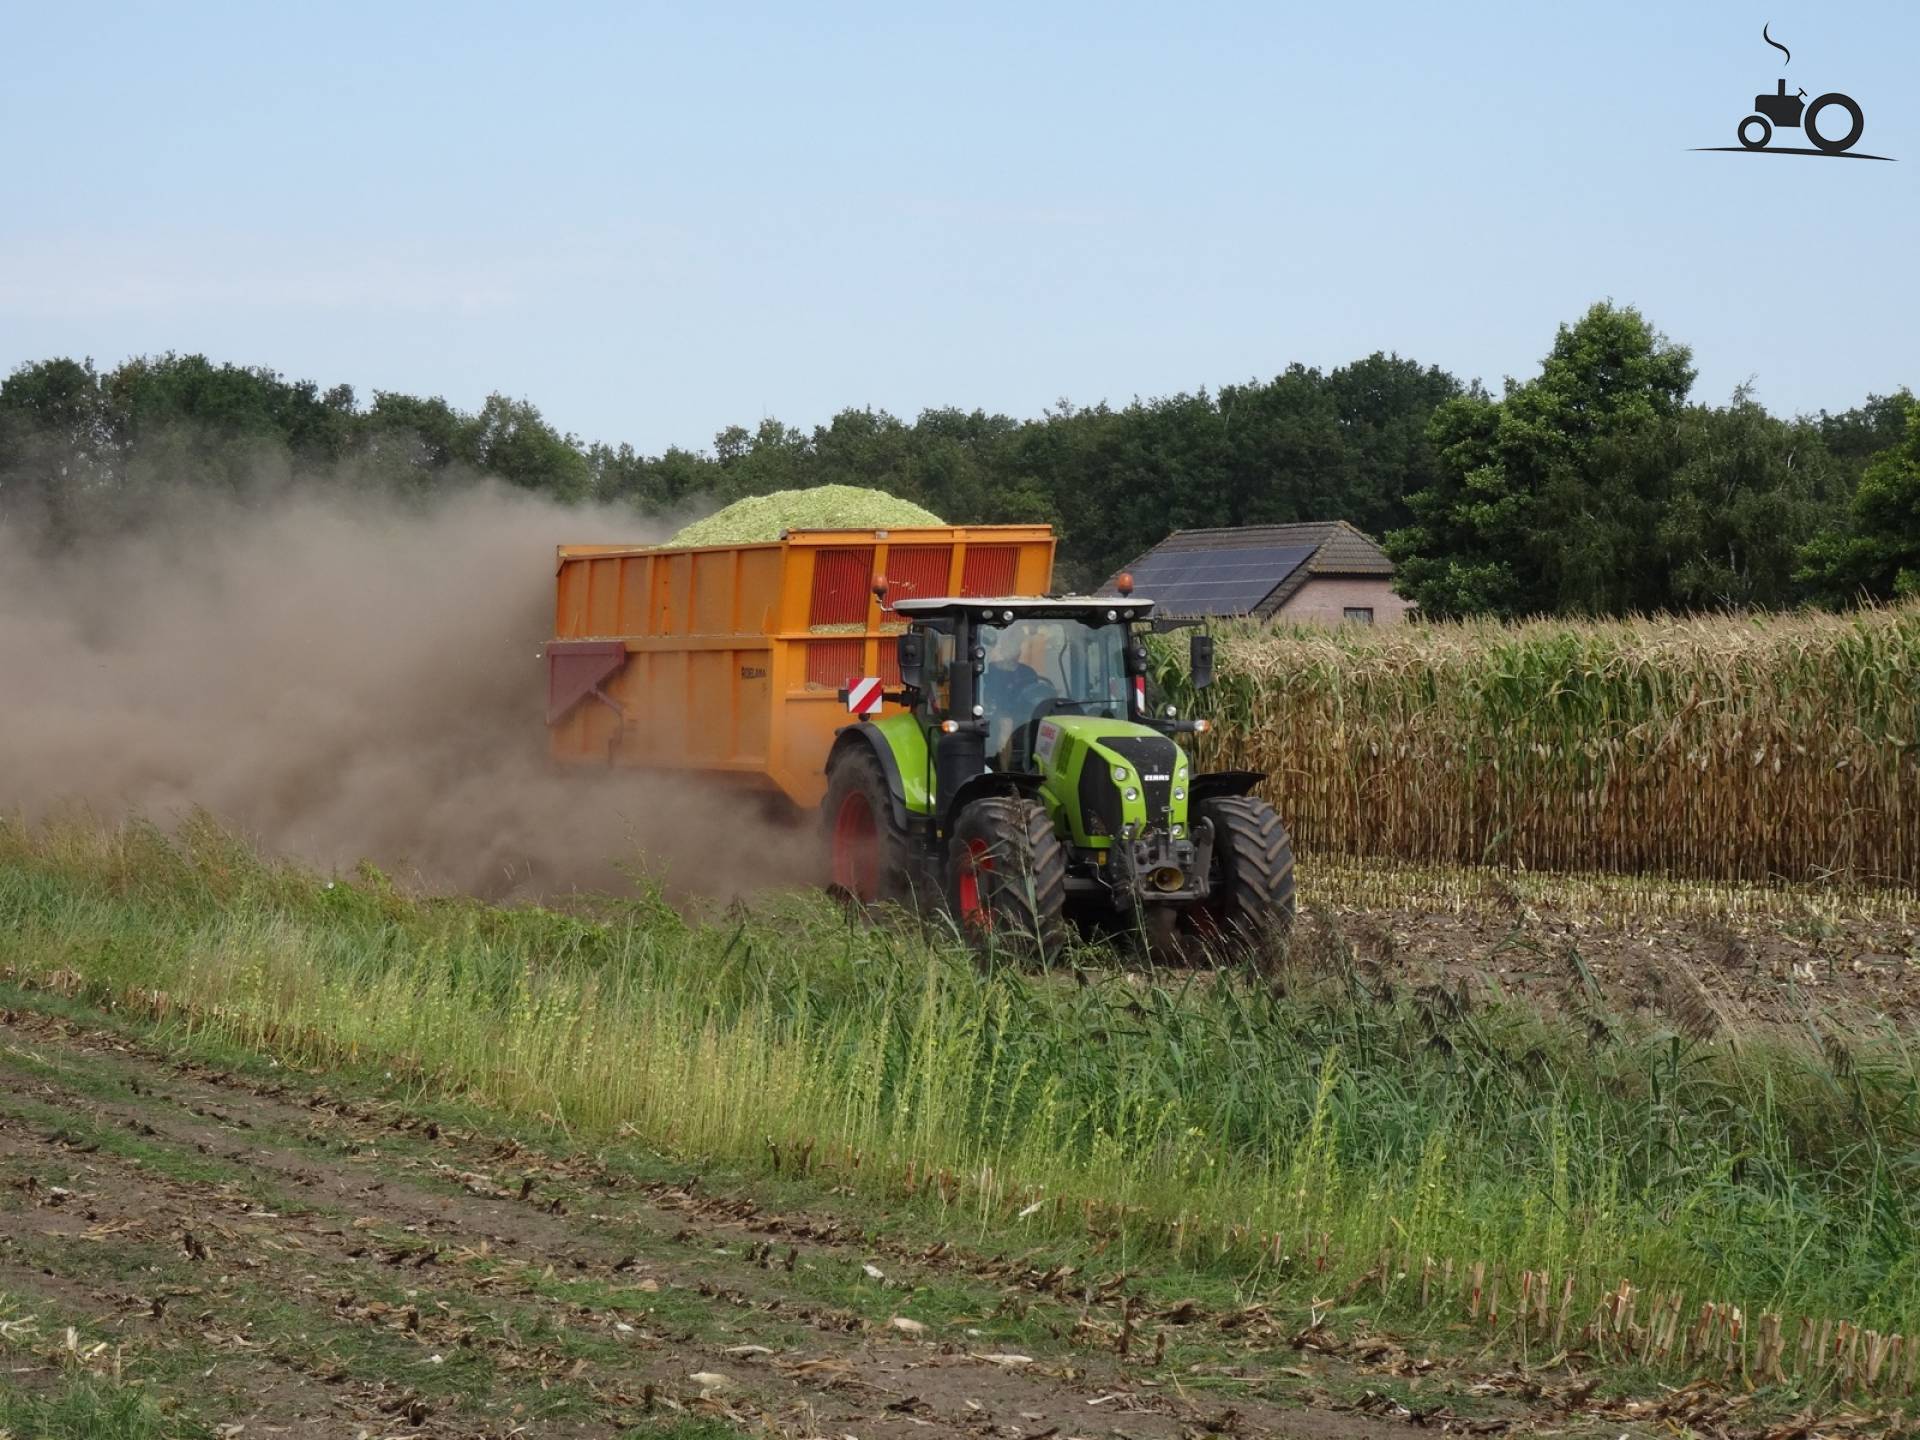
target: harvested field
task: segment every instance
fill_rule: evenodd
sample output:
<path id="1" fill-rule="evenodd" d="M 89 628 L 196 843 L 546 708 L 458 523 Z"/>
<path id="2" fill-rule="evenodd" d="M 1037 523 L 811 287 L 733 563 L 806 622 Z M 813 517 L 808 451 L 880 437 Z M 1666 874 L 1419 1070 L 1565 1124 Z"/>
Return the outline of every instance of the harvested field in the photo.
<path id="1" fill-rule="evenodd" d="M 1382 1434 L 1405 1427 L 1777 1435 L 1885 1427 L 1916 1389 L 1905 1335 L 1920 1327 L 1920 1216 L 1897 1159 L 1920 1143 L 1920 1084 L 1907 1043 L 1917 961 L 1911 915 L 1897 896 L 1528 877 L 1504 884 L 1462 872 L 1335 865 L 1302 871 L 1309 910 L 1287 967 L 1269 976 L 1130 970 L 1112 953 L 1067 956 L 1054 974 L 981 969 L 910 927 L 854 924 L 816 896 L 774 896 L 700 917 L 646 899 L 551 910 L 407 897 L 375 874 L 331 882 L 258 859 L 217 831 L 0 830 L 1 1336 L 11 1371 L 0 1422 L 30 1434 L 61 1406 L 134 1407 L 149 1433 L 604 1434 L 715 1426 L 820 1434 Z"/>
<path id="2" fill-rule="evenodd" d="M 1224 1294 L 1176 1298 L 1118 1264 L 1077 1266 L 1070 1251 L 1008 1258 L 925 1234 L 887 1210 L 769 1205 L 664 1162 L 471 1129 L 431 1103 L 368 1099 L 300 1071 L 219 1068 L 17 999 L 26 1007 L 0 1011 L 0 1061 L 9 1082 L 0 1105 L 0 1287 L 8 1414 L 74 1390 L 114 1397 L 153 1434 L 474 1436 L 711 1433 L 910 1435 L 1288 1435 L 1385 1440 L 1411 1427 L 1655 1434 L 1677 1420 L 1729 1435 L 1764 1431 L 1752 1400 L 1716 1386 L 1642 1399 L 1605 1394 L 1576 1363 L 1525 1371 L 1379 1333 L 1351 1305 L 1251 1306 Z M 1839 1412 L 1831 1430 L 1880 1429 L 1867 1411 Z"/>
<path id="3" fill-rule="evenodd" d="M 1630 876 L 1576 876 L 1414 866 L 1325 855 L 1303 869 L 1304 915 L 1295 944 L 1295 964 L 1306 970 L 1354 967 L 1401 991 L 1436 984 L 1550 1009 L 1584 1008 L 1591 982 L 1609 1008 L 1647 1023 L 1703 1032 L 1794 1032 L 1819 1036 L 1822 1024 L 1847 1035 L 1891 1023 L 1904 1029 L 1920 1025 L 1920 901 L 1903 891 L 1662 881 Z"/>
<path id="4" fill-rule="evenodd" d="M 10 1382 L 30 1398 L 89 1374 L 136 1384 L 238 1434 L 589 1435 L 681 1415 L 782 1432 L 892 1435 L 1081 1429 L 1114 1413 L 1130 1435 L 1175 1437 L 1226 1412 L 1228 1400 L 1181 1394 L 1162 1379 L 1049 1334 L 1039 1315 L 993 1316 L 1006 1288 L 933 1262 L 907 1264 L 828 1221 L 707 1198 L 696 1174 L 651 1181 L 580 1152 L 544 1151 L 335 1094 L 307 1075 L 265 1085 L 30 1011 L 0 1012 L 0 1058 L 9 1082 L 0 1110 L 0 1161 L 8 1226 L 0 1250 Z M 1238 1415 L 1276 1433 L 1306 1433 L 1302 1417 L 1239 1401 Z M 1313 1433 L 1387 1434 L 1399 1426 L 1331 1415 Z M 1081 1307 L 1043 1292 L 1036 1306 L 1064 1334 Z"/>

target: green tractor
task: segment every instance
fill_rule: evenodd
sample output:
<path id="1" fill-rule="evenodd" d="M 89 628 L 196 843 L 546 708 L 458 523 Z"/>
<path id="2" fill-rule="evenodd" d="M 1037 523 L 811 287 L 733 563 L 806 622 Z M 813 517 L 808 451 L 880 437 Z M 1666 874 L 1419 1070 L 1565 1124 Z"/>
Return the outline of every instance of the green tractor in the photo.
<path id="1" fill-rule="evenodd" d="M 860 900 L 944 905 L 973 944 L 1014 950 L 1050 949 L 1073 923 L 1093 932 L 1126 930 L 1141 936 L 1156 955 L 1209 945 L 1261 949 L 1290 925 L 1296 903 L 1289 833 L 1271 805 L 1249 793 L 1263 776 L 1250 770 L 1197 773 L 1175 736 L 1206 731 L 1208 721 L 1149 713 L 1143 631 L 1181 628 L 1151 619 L 1152 600 L 1121 597 L 902 599 L 892 609 L 909 627 L 897 638 L 902 711 L 841 728 L 828 755 L 824 819 L 834 885 Z M 1212 637 L 1191 637 L 1192 679 L 1197 688 L 1212 682 Z"/>

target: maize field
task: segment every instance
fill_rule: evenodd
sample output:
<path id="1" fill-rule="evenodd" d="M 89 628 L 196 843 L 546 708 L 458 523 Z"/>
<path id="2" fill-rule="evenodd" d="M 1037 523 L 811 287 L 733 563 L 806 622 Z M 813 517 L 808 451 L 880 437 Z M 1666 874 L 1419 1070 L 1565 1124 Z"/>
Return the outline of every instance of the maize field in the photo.
<path id="1" fill-rule="evenodd" d="M 1920 878 L 1920 607 L 1910 605 L 1851 614 L 1608 622 L 1456 623 L 1379 628 L 1276 628 L 1245 621 L 1218 629 L 1218 680 L 1202 701 L 1192 699 L 1172 646 L 1162 664 L 1163 689 L 1216 720 L 1208 763 L 1260 770 L 1302 850 L 1530 869 L 1622 871 L 1717 880 L 1798 880 L 1915 887 Z"/>

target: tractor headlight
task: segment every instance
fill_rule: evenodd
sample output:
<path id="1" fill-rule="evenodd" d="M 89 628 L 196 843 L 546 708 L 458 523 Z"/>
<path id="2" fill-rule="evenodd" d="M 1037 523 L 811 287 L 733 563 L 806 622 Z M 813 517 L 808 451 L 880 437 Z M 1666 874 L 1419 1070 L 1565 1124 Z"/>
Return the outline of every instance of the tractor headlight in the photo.
<path id="1" fill-rule="evenodd" d="M 1170 826 L 1170 833 L 1173 838 L 1179 838 L 1183 836 L 1185 827 L 1181 824 L 1175 823 Z"/>
<path id="2" fill-rule="evenodd" d="M 1133 787 L 1128 787 L 1124 792 L 1124 799 L 1130 803 L 1136 801 L 1139 797 L 1139 791 Z"/>
<path id="3" fill-rule="evenodd" d="M 1125 765 L 1114 765 L 1111 771 L 1113 781 L 1118 784 L 1124 784 L 1130 777 L 1130 771 Z"/>
<path id="4" fill-rule="evenodd" d="M 1184 801 L 1186 797 L 1185 789 L 1176 787 L 1172 792 L 1172 798 L 1176 801 Z"/>

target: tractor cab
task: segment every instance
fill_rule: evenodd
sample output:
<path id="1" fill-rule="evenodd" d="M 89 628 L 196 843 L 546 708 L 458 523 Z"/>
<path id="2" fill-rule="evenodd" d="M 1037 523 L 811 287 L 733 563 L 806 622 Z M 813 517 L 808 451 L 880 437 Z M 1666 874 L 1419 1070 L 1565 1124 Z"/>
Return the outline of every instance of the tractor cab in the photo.
<path id="1" fill-rule="evenodd" d="M 900 640 L 901 677 L 917 713 L 929 724 L 957 726 L 945 735 L 978 732 L 983 768 L 1000 774 L 1035 771 L 1041 727 L 1052 717 L 1081 716 L 1120 722 L 1145 714 L 1146 655 L 1133 630 L 1151 616 L 1152 601 L 1127 597 L 994 598 L 902 600 L 893 609 L 911 628 Z"/>

